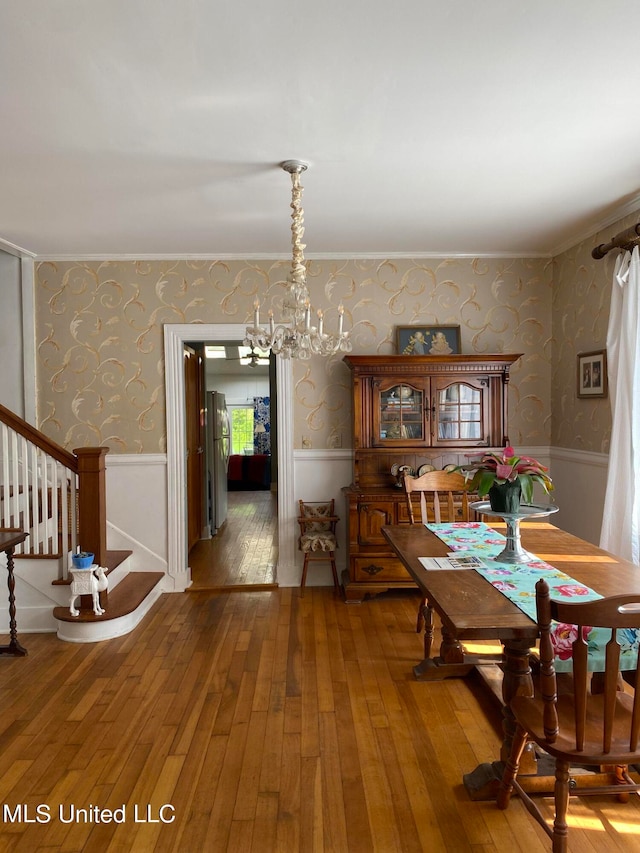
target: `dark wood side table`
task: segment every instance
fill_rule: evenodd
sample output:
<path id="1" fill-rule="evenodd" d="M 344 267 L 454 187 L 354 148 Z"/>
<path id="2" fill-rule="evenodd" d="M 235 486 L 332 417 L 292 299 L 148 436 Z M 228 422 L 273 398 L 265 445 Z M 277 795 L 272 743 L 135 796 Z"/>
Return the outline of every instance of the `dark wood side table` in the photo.
<path id="1" fill-rule="evenodd" d="M 28 534 L 22 531 L 0 531 L 0 552 L 5 552 L 7 560 L 7 579 L 9 594 L 9 625 L 10 643 L 0 646 L 0 655 L 27 656 L 27 650 L 18 642 L 17 638 L 15 596 L 15 585 L 13 555 L 14 548 L 25 540 Z"/>

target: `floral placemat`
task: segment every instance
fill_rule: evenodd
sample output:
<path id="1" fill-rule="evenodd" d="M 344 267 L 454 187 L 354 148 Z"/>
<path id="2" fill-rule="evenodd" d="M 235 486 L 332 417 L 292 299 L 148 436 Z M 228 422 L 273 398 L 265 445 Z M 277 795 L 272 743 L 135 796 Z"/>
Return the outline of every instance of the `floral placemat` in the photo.
<path id="1" fill-rule="evenodd" d="M 471 553 L 486 560 L 486 566 L 474 569 L 532 619 L 536 621 L 535 584 L 542 577 L 549 585 L 551 597 L 557 599 L 589 601 L 600 599 L 601 595 L 548 563 L 537 559 L 529 562 L 517 564 L 498 562 L 494 559 L 505 547 L 505 537 L 483 522 L 457 522 L 453 523 L 430 523 L 425 525 L 434 533 L 454 552 L 463 551 Z M 572 644 L 578 635 L 576 626 L 555 622 L 551 637 L 556 653 L 555 669 L 559 672 L 572 670 Z M 593 671 L 604 670 L 605 647 L 610 638 L 611 630 L 603 628 L 590 628 L 585 631 L 588 648 L 589 668 Z M 621 669 L 631 669 L 635 667 L 640 639 L 640 631 L 631 629 L 617 632 L 621 646 Z"/>

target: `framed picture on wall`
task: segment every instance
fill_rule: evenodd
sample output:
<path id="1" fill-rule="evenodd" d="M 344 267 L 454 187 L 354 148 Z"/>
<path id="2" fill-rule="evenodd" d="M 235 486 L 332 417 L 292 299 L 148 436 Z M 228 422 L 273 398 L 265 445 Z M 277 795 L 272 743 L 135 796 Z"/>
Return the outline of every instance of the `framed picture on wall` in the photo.
<path id="1" fill-rule="evenodd" d="M 417 325 L 413 326 L 396 326 L 397 342 L 397 353 L 403 355 L 448 355 L 460 353 L 460 327 L 456 325 L 433 326 L 427 325 Z"/>
<path id="2" fill-rule="evenodd" d="M 577 357 L 577 396 L 582 398 L 597 397 L 606 397 L 608 388 L 607 377 L 606 350 L 599 350 L 594 352 L 580 353 Z"/>

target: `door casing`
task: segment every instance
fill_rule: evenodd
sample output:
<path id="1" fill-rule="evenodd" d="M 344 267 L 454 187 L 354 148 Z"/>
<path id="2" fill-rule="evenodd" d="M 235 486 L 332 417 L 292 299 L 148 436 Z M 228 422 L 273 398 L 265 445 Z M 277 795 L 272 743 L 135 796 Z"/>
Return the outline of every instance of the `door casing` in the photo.
<path id="1" fill-rule="evenodd" d="M 197 340 L 215 342 L 241 339 L 245 338 L 245 326 L 238 324 L 169 324 L 164 326 L 165 379 L 167 442 L 167 551 L 168 573 L 175 591 L 182 591 L 191 585 L 187 545 L 185 400 L 183 353 L 185 342 Z M 277 442 L 278 476 L 278 559 L 274 579 L 278 581 L 278 570 L 286 566 L 288 575 L 295 564 L 296 534 L 296 518 L 294 492 L 293 438 L 293 378 L 291 361 L 276 357 L 277 414 L 278 421 Z"/>

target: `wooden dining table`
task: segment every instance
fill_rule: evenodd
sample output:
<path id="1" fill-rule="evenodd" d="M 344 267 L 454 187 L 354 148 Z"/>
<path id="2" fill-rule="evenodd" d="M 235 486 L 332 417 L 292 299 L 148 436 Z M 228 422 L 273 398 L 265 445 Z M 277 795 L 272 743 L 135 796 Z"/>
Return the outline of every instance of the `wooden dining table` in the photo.
<path id="1" fill-rule="evenodd" d="M 515 727 L 509 704 L 514 695 L 533 695 L 533 681 L 530 660 L 538 638 L 537 624 L 475 570 L 427 570 L 420 561 L 419 557 L 444 557 L 452 550 L 423 524 L 383 526 L 382 532 L 409 573 L 439 616 L 442 628 L 442 640 L 438 654 L 417 664 L 414 668 L 416 678 L 425 682 L 455 676 L 465 676 L 473 670 L 481 672 L 486 665 L 500 673 L 503 723 L 503 739 L 500 755 L 501 763 L 507 760 Z M 521 524 L 522 545 L 528 551 L 603 596 L 625 593 L 640 593 L 640 568 L 544 521 L 532 521 Z M 497 766 L 481 765 L 463 778 L 472 799 L 490 798 L 495 790 Z M 502 646 L 500 670 L 486 658 L 468 653 L 463 641 L 498 640 Z M 537 763 L 532 750 L 523 757 L 521 773 L 537 776 Z M 491 527 L 504 535 L 505 525 L 497 519 L 486 519 Z M 530 790 L 536 790 L 538 786 L 532 782 Z"/>

